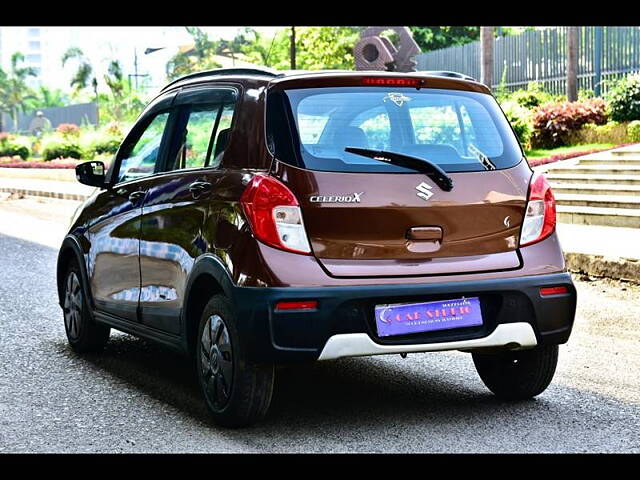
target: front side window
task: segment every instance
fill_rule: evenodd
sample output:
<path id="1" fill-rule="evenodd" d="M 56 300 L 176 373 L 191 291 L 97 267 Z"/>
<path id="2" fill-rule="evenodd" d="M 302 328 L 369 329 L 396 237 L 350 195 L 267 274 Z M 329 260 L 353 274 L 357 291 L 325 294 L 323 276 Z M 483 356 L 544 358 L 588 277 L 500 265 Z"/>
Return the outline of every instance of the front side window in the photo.
<path id="1" fill-rule="evenodd" d="M 422 88 L 356 86 L 295 89 L 271 92 L 267 108 L 267 134 L 276 155 L 281 161 L 312 170 L 366 172 L 412 172 L 412 170 L 344 151 L 348 147 L 388 151 L 428 160 L 451 172 L 480 171 L 487 169 L 483 161 L 487 156 L 496 168 L 511 168 L 522 160 L 522 152 L 510 127 L 494 98 L 487 94 L 465 91 Z"/>
<path id="2" fill-rule="evenodd" d="M 127 150 L 128 152 L 121 159 L 117 179 L 117 183 L 123 182 L 145 177 L 153 174 L 157 163 L 162 139 L 166 126 L 169 115 L 169 111 L 156 115 L 136 141 Z"/>

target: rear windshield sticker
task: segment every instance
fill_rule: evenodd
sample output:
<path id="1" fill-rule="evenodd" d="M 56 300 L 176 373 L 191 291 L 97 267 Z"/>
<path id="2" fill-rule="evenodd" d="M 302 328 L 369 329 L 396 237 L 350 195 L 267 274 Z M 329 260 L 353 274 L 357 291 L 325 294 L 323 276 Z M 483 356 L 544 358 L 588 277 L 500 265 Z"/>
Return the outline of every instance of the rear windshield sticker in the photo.
<path id="1" fill-rule="evenodd" d="M 392 101 L 395 104 L 399 107 L 400 107 L 406 102 L 410 101 L 412 99 L 411 98 L 401 93 L 389 92 L 391 93 L 387 93 L 383 100 L 385 102 L 388 100 Z"/>

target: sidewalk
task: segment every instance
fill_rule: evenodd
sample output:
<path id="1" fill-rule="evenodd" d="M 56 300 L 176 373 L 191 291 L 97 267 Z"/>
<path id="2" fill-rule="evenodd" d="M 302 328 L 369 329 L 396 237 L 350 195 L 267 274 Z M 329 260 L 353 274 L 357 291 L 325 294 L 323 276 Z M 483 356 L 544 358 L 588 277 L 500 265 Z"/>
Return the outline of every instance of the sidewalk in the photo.
<path id="1" fill-rule="evenodd" d="M 0 170 L 0 192 L 4 192 L 29 196 L 35 196 L 71 200 L 83 201 L 91 195 L 96 187 L 90 187 L 76 182 L 38 179 L 36 178 L 16 178 L 3 176 Z"/>
<path id="2" fill-rule="evenodd" d="M 596 276 L 604 276 L 640 282 L 640 229 L 591 225 L 581 225 L 558 223 L 557 230 L 560 241 L 565 254 L 568 269 Z M 88 197 L 95 189 L 76 182 L 21 178 L 4 178 L 0 169 L 0 192 L 17 193 L 27 196 L 46 197 L 60 199 L 82 201 Z"/>
<path id="3" fill-rule="evenodd" d="M 596 276 L 603 276 L 640 282 L 640 229 L 590 225 L 579 225 L 558 223 L 557 228 L 558 236 L 565 255 L 568 270 L 577 271 Z"/>

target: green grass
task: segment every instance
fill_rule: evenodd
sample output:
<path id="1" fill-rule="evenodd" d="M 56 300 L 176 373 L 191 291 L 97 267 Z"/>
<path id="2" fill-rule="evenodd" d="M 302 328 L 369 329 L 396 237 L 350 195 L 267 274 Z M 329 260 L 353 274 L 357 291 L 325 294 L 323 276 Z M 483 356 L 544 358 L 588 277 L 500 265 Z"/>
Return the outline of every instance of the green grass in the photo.
<path id="1" fill-rule="evenodd" d="M 587 151 L 599 149 L 607 149 L 615 147 L 617 144 L 609 143 L 596 143 L 594 144 L 589 144 L 569 146 L 560 147 L 552 149 L 537 149 L 525 150 L 526 155 L 529 160 L 548 157 L 561 154 L 576 153 L 583 151 Z"/>

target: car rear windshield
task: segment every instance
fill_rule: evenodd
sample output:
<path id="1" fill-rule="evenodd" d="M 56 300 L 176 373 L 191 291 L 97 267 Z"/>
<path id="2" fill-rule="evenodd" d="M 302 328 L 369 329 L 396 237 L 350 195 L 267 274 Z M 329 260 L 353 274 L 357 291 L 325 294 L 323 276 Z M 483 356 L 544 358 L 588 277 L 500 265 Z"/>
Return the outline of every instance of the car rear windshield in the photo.
<path id="1" fill-rule="evenodd" d="M 449 172 L 464 172 L 481 171 L 491 168 L 501 169 L 513 167 L 522 160 L 522 151 L 503 113 L 492 96 L 475 92 L 423 88 L 389 87 L 325 87 L 276 91 L 269 95 L 267 109 L 267 134 L 269 147 L 276 158 L 289 164 L 312 170 L 350 172 L 414 172 L 405 168 L 344 151 L 346 147 L 392 152 L 428 160 Z"/>

